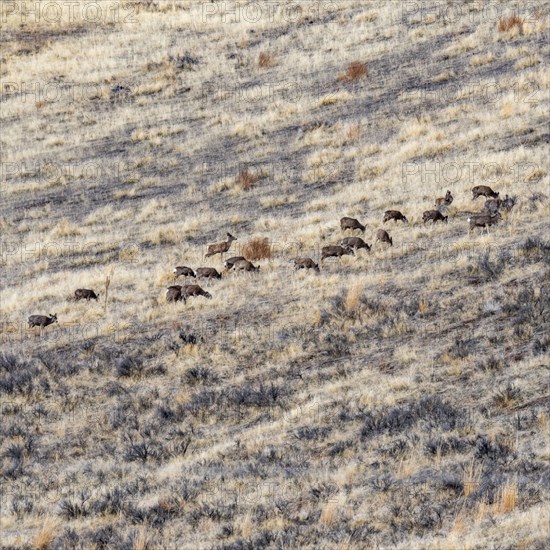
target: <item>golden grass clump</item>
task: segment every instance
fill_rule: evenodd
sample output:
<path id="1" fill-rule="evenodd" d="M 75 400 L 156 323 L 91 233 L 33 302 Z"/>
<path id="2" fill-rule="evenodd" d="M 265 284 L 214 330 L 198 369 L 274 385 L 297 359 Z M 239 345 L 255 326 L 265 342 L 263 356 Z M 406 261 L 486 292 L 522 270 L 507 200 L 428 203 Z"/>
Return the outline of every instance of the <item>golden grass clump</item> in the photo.
<path id="1" fill-rule="evenodd" d="M 523 31 L 523 26 L 524 20 L 514 14 L 508 17 L 504 17 L 500 18 L 498 24 L 498 28 L 499 32 L 507 32 L 515 27 L 517 27 L 520 33 Z"/>
<path id="2" fill-rule="evenodd" d="M 59 527 L 57 522 L 50 518 L 45 520 L 43 525 L 34 538 L 32 546 L 34 550 L 44 550 L 50 547 L 55 538 L 58 527 Z"/>
<path id="3" fill-rule="evenodd" d="M 328 502 L 322 511 L 320 516 L 319 521 L 322 525 L 329 526 L 333 525 L 336 520 L 337 513 L 336 512 L 336 505 L 332 502 Z"/>
<path id="4" fill-rule="evenodd" d="M 270 242 L 267 237 L 254 237 L 245 244 L 242 249 L 242 255 L 246 258 L 251 261 L 265 259 L 271 259 L 272 255 L 272 250 Z"/>
<path id="5" fill-rule="evenodd" d="M 258 62 L 258 66 L 261 68 L 268 68 L 273 66 L 276 64 L 275 59 L 273 55 L 266 52 L 261 52 L 259 55 Z"/>
<path id="6" fill-rule="evenodd" d="M 499 493 L 499 498 L 496 504 L 496 511 L 501 514 L 508 513 L 515 509 L 518 501 L 518 490 L 517 483 L 513 482 L 507 482 L 501 489 Z"/>
<path id="7" fill-rule="evenodd" d="M 363 285 L 357 284 L 348 289 L 344 303 L 346 310 L 350 312 L 357 310 L 360 304 L 361 297 L 363 290 Z"/>
<path id="8" fill-rule="evenodd" d="M 247 168 L 240 170 L 239 174 L 238 174 L 236 182 L 238 187 L 243 190 L 249 190 L 253 188 L 255 184 L 260 180 L 259 176 L 250 172 Z"/>
<path id="9" fill-rule="evenodd" d="M 81 235 L 81 232 L 79 228 L 66 219 L 62 219 L 59 223 L 55 228 L 54 231 L 55 236 L 60 237 L 72 237 Z"/>
<path id="10" fill-rule="evenodd" d="M 342 82 L 349 82 L 357 80 L 368 76 L 368 64 L 363 62 L 355 61 L 349 64 L 345 72 L 340 76 L 338 80 Z"/>
<path id="11" fill-rule="evenodd" d="M 463 474 L 463 488 L 464 496 L 467 497 L 474 493 L 478 488 L 481 477 L 481 468 L 476 466 L 473 460 L 469 462 L 469 463 Z"/>

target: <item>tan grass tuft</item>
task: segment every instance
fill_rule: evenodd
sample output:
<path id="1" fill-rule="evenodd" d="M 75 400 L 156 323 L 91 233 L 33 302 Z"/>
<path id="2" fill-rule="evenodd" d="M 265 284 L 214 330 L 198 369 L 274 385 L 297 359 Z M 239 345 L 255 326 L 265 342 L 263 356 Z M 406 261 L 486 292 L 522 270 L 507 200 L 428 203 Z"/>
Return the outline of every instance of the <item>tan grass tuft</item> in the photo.
<path id="1" fill-rule="evenodd" d="M 360 301 L 363 290 L 363 285 L 357 284 L 348 289 L 344 303 L 344 305 L 347 311 L 356 311 L 360 304 Z"/>
<path id="2" fill-rule="evenodd" d="M 241 189 L 246 191 L 254 187 L 254 186 L 260 179 L 258 175 L 251 173 L 248 169 L 244 169 L 239 172 L 236 180 L 237 186 Z"/>
<path id="3" fill-rule="evenodd" d="M 518 501 L 518 490 L 517 483 L 513 482 L 508 482 L 500 489 L 498 501 L 495 504 L 496 512 L 502 514 L 509 513 L 515 509 Z"/>
<path id="4" fill-rule="evenodd" d="M 368 64 L 359 61 L 355 61 L 349 64 L 344 74 L 339 76 L 338 80 L 342 82 L 349 82 L 357 80 L 368 76 Z"/>
<path id="5" fill-rule="evenodd" d="M 54 230 L 55 236 L 60 237 L 69 237 L 78 236 L 82 234 L 79 228 L 66 219 L 62 219 L 57 225 Z"/>
<path id="6" fill-rule="evenodd" d="M 329 501 L 326 505 L 322 511 L 320 516 L 319 521 L 322 525 L 329 526 L 333 525 L 335 523 L 337 514 L 336 509 L 335 503 Z"/>
<path id="7" fill-rule="evenodd" d="M 55 538 L 55 534 L 58 528 L 58 522 L 51 518 L 47 518 L 44 523 L 40 531 L 36 535 L 33 541 L 33 550 L 44 550 L 50 547 Z"/>
<path id="8" fill-rule="evenodd" d="M 516 15 L 512 15 L 508 17 L 499 18 L 498 27 L 499 32 L 507 32 L 515 27 L 517 27 L 520 32 L 523 32 L 523 25 L 524 21 Z"/>
<path id="9" fill-rule="evenodd" d="M 242 255 L 246 258 L 251 261 L 265 259 L 270 259 L 272 255 L 272 251 L 270 242 L 267 237 L 254 237 L 245 244 L 242 249 Z"/>
<path id="10" fill-rule="evenodd" d="M 146 529 L 141 529 L 133 544 L 133 550 L 147 550 L 150 548 L 150 544 Z"/>
<path id="11" fill-rule="evenodd" d="M 469 463 L 463 474 L 463 486 L 464 496 L 467 497 L 475 492 L 479 486 L 481 475 L 481 467 L 477 466 L 473 460 L 469 462 Z"/>
<path id="12" fill-rule="evenodd" d="M 258 66 L 261 68 L 268 68 L 273 66 L 276 64 L 274 56 L 266 52 L 261 52 L 259 55 L 258 62 Z"/>

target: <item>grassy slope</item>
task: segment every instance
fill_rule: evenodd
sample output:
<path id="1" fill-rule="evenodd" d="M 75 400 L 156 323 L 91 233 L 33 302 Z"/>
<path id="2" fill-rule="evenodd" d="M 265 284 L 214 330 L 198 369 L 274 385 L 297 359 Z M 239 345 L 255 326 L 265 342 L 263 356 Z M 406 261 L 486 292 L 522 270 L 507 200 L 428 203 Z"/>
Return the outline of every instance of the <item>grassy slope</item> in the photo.
<path id="1" fill-rule="evenodd" d="M 548 496 L 548 247 L 539 241 L 526 246 L 526 238 L 548 239 L 547 97 L 548 3 L 522 26 L 500 34 L 493 15 L 474 9 L 448 21 L 439 16 L 405 17 L 398 3 L 344 1 L 291 24 L 281 16 L 254 24 L 202 18 L 200 3 L 152 2 L 129 21 L 99 26 L 83 21 L 49 24 L 6 20 L 1 82 L 57 84 L 58 100 L 16 95 L 2 98 L 2 159 L 28 168 L 2 182 L 2 338 L 13 357 L 2 357 L 2 528 L 5 544 L 61 547 L 107 543 L 121 547 L 243 547 L 264 544 L 291 547 L 537 547 L 548 537 L 544 498 Z M 252 236 L 269 236 L 275 252 L 258 277 L 228 277 L 207 286 L 214 298 L 170 307 L 162 300 L 174 264 L 221 266 L 221 260 L 202 260 L 206 243 L 222 239 L 228 230 L 239 238 L 235 252 Z M 289 259 L 299 253 L 317 258 L 320 247 L 340 240 L 339 217 L 352 214 L 366 224 L 369 244 L 387 208 L 401 208 L 412 222 L 407 226 L 388 224 L 396 246 L 327 262 L 320 275 L 293 272 Z M 487 234 L 468 233 L 466 217 L 482 205 L 471 201 L 471 186 L 485 183 L 518 197 L 518 206 Z M 448 225 L 424 227 L 420 217 L 448 187 L 454 196 Z M 109 307 L 66 300 L 76 287 L 99 288 L 112 272 Z M 28 314 L 57 312 L 60 322 L 39 339 L 24 328 Z M 368 63 L 368 77 L 348 82 L 339 78 L 354 59 Z M 251 190 L 240 189 L 235 177 L 243 163 L 261 179 Z M 205 337 L 205 343 L 186 347 L 178 336 L 181 330 Z M 31 173 L 50 163 L 64 176 Z M 271 54 L 273 66 L 258 67 L 260 52 Z M 503 14 L 509 14 L 514 3 L 503 2 Z M 461 170 L 455 182 L 452 162 Z"/>

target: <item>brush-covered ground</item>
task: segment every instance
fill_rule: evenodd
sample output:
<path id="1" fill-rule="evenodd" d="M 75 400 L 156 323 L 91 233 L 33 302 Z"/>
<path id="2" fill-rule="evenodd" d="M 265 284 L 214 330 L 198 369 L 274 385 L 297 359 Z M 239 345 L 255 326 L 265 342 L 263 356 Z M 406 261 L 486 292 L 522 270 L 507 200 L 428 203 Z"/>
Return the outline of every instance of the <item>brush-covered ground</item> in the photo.
<path id="1" fill-rule="evenodd" d="M 416 549 L 546 548 L 549 536 L 550 450 L 549 322 L 550 318 L 548 110 L 549 3 L 497 2 L 425 2 L 355 1 L 240 4 L 232 15 L 233 2 L 141 0 L 135 3 L 100 2 L 104 11 L 85 7 L 86 2 L 58 3 L 45 14 L 27 0 L 2 4 L 1 110 L 2 352 L 0 356 L 0 531 L 2 548 L 100 549 L 391 548 Z M 230 275 L 203 285 L 214 297 L 167 305 L 163 295 L 176 265 L 224 267 L 220 257 L 202 259 L 208 243 L 223 241 L 228 231 L 238 238 L 228 255 L 250 252 L 251 239 L 267 237 L 271 246 L 258 274 Z M 319 259 L 320 248 L 344 238 L 338 219 L 352 215 L 368 226 L 363 237 L 372 245 L 386 209 L 401 209 L 411 223 L 386 223 L 395 245 L 326 261 L 320 272 L 294 272 L 291 259 L 298 255 Z M 489 230 L 468 231 L 468 213 L 479 211 L 485 199 L 472 200 L 471 188 L 481 183 L 517 198 L 516 206 Z M 448 224 L 422 224 L 422 213 L 449 189 L 453 195 Z M 59 321 L 39 334 L 26 328 L 28 315 L 57 313 Z M 100 291 L 99 303 L 70 300 L 76 287 Z"/>

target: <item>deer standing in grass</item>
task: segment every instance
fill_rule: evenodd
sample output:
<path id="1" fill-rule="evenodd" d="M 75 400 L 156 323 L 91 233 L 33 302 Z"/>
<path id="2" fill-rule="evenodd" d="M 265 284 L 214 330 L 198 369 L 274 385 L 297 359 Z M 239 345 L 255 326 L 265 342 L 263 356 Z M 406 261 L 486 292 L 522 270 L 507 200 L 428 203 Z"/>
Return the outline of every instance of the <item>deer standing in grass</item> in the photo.
<path id="1" fill-rule="evenodd" d="M 353 231 L 358 229 L 362 232 L 366 231 L 365 230 L 365 226 L 356 219 L 349 217 L 343 217 L 340 221 L 341 230 L 344 231 L 349 229 Z"/>
<path id="2" fill-rule="evenodd" d="M 233 268 L 234 264 L 239 261 L 247 259 L 243 256 L 235 256 L 226 260 L 224 263 L 225 270 L 228 271 Z"/>
<path id="3" fill-rule="evenodd" d="M 355 255 L 353 248 L 349 247 L 345 247 L 338 245 L 330 245 L 322 248 L 321 251 L 321 256 L 320 263 L 322 264 L 325 259 L 331 257 L 335 257 L 339 258 L 344 255 Z"/>
<path id="4" fill-rule="evenodd" d="M 320 271 L 319 268 L 318 264 L 315 263 L 312 259 L 308 257 L 303 257 L 305 258 L 297 257 L 299 258 L 294 258 L 294 265 L 296 270 L 301 269 L 313 269 L 318 272 Z"/>
<path id="5" fill-rule="evenodd" d="M 86 299 L 89 303 L 90 299 L 94 299 L 98 302 L 99 296 L 93 290 L 87 289 L 77 289 L 75 292 L 75 300 L 78 301 L 82 299 Z"/>
<path id="6" fill-rule="evenodd" d="M 445 197 L 437 198 L 435 202 L 435 206 L 436 208 L 449 206 L 453 201 L 454 199 L 452 195 L 450 190 L 447 190 Z"/>
<path id="7" fill-rule="evenodd" d="M 482 185 L 476 186 L 472 188 L 472 193 L 473 195 L 472 200 L 476 199 L 480 196 L 484 196 L 488 198 L 499 198 L 499 192 L 494 192 L 489 186 Z"/>
<path id="8" fill-rule="evenodd" d="M 209 257 L 218 254 L 222 255 L 227 252 L 230 248 L 233 241 L 238 240 L 229 233 L 227 233 L 227 237 L 228 237 L 227 241 L 221 243 L 217 243 L 208 245 L 207 250 L 205 257 Z"/>
<path id="9" fill-rule="evenodd" d="M 378 229 L 376 235 L 376 241 L 374 242 L 380 242 L 387 243 L 391 246 L 393 246 L 393 242 L 392 239 L 386 231 L 382 229 Z"/>
<path id="10" fill-rule="evenodd" d="M 49 325 L 58 322 L 57 314 L 50 314 L 49 316 L 41 315 L 33 315 L 29 316 L 28 321 L 29 329 L 37 326 L 40 327 L 40 334 L 42 334 L 44 328 Z"/>
<path id="11" fill-rule="evenodd" d="M 370 252 L 371 246 L 366 243 L 362 238 L 358 237 L 348 237 L 343 239 L 339 242 L 340 246 L 354 249 L 355 253 L 357 250 L 363 248 Z"/>
<path id="12" fill-rule="evenodd" d="M 177 266 L 173 271 L 175 279 L 176 278 L 181 276 L 186 277 L 190 277 L 194 278 L 196 277 L 196 273 L 195 272 L 192 268 L 185 266 Z"/>
<path id="13" fill-rule="evenodd" d="M 233 271 L 238 272 L 246 271 L 247 272 L 260 272 L 260 266 L 255 266 L 249 261 L 245 259 L 235 261 L 232 266 Z"/>
<path id="14" fill-rule="evenodd" d="M 431 221 L 435 224 L 438 221 L 448 223 L 448 216 L 444 216 L 439 210 L 432 210 L 428 211 L 424 211 L 422 219 L 425 224 L 427 221 Z"/>
<path id="15" fill-rule="evenodd" d="M 222 278 L 222 274 L 218 272 L 215 268 L 205 267 L 201 267 L 196 269 L 196 277 L 200 279 L 200 278 L 213 279 L 220 279 Z"/>
<path id="16" fill-rule="evenodd" d="M 384 214 L 383 220 L 383 224 L 390 220 L 394 220 L 395 222 L 400 221 L 405 222 L 403 223 L 408 223 L 408 219 L 399 211 L 395 210 L 387 210 Z"/>

